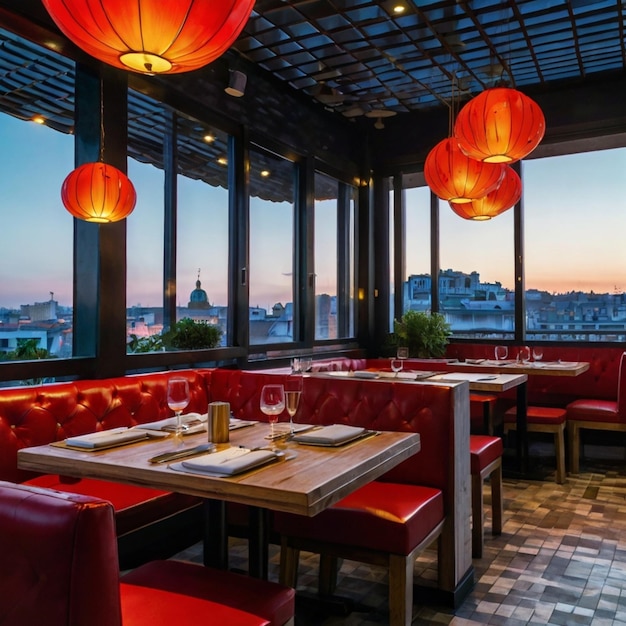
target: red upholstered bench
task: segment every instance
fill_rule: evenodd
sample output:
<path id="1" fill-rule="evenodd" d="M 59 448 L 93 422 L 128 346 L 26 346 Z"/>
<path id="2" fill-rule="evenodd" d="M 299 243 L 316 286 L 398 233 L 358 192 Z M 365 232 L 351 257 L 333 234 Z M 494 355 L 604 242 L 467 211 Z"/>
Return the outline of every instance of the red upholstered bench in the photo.
<path id="1" fill-rule="evenodd" d="M 554 441 L 556 461 L 556 482 L 560 484 L 564 483 L 566 479 L 564 433 L 566 421 L 566 410 L 559 408 L 536 406 L 529 406 L 527 409 L 527 432 L 552 433 L 554 437 Z M 516 430 L 517 426 L 517 412 L 516 407 L 512 407 L 505 412 L 504 417 L 504 434 L 506 435 L 511 430 Z"/>
<path id="2" fill-rule="evenodd" d="M 486 478 L 490 478 L 492 513 L 492 535 L 499 535 L 502 531 L 503 505 L 502 496 L 502 461 L 503 447 L 502 438 L 484 435 L 470 435 L 470 462 L 472 481 L 472 556 L 477 559 L 482 557 L 484 538 L 484 510 L 483 483 Z"/>

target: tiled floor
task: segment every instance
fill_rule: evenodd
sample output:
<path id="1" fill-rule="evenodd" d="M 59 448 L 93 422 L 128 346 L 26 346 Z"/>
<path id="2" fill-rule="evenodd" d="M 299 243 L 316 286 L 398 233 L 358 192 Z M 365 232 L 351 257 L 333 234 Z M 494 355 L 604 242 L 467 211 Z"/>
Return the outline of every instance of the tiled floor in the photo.
<path id="1" fill-rule="evenodd" d="M 581 474 L 560 485 L 553 482 L 553 475 L 542 481 L 504 480 L 505 512 L 503 534 L 496 538 L 487 533 L 483 559 L 474 560 L 475 586 L 460 607 L 454 610 L 444 607 L 418 605 L 414 607 L 414 624 L 450 624 L 456 626 L 473 624 L 540 625 L 582 625 L 605 626 L 626 624 L 626 462 L 583 464 Z M 387 623 L 386 597 L 387 596 L 385 571 L 351 562 L 344 562 L 340 573 L 338 594 L 352 599 L 356 608 L 348 615 L 328 615 L 318 611 L 319 603 L 302 600 L 297 605 L 296 626 L 368 626 Z M 315 595 L 317 556 L 302 554 L 297 588 L 305 597 Z M 431 579 L 435 576 L 435 554 L 434 549 L 416 563 L 416 575 Z M 245 568 L 246 543 L 231 539 L 231 566 Z M 270 579 L 277 579 L 279 554 L 276 546 L 271 547 Z M 180 556 L 197 560 L 199 546 Z M 489 503 L 489 491 L 486 487 L 485 498 Z"/>

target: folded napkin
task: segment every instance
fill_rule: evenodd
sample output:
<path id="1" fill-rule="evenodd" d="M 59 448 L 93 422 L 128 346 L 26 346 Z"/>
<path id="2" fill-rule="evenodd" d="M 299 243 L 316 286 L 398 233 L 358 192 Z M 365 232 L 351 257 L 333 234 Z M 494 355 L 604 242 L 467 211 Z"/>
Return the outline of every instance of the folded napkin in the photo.
<path id="1" fill-rule="evenodd" d="M 234 430 L 245 427 L 254 425 L 258 423 L 257 421 L 245 420 L 237 418 L 231 417 L 229 423 L 229 430 Z"/>
<path id="2" fill-rule="evenodd" d="M 366 428 L 337 424 L 335 425 L 327 426 L 299 434 L 294 436 L 293 440 L 304 444 L 328 446 L 332 446 L 344 444 L 363 436 L 367 432 Z"/>
<path id="3" fill-rule="evenodd" d="M 177 419 L 176 416 L 148 423 L 138 424 L 136 428 L 152 430 L 162 430 L 175 428 L 177 424 Z M 181 416 L 182 425 L 186 425 L 190 423 L 201 422 L 207 422 L 207 414 L 189 413 Z"/>
<path id="4" fill-rule="evenodd" d="M 403 380 L 417 380 L 417 372 L 411 371 L 402 371 L 397 373 L 393 372 L 381 371 L 378 375 L 383 378 L 395 378 Z"/>
<path id="5" fill-rule="evenodd" d="M 65 445 L 70 446 L 91 449 L 116 446 L 136 441 L 147 439 L 147 434 L 138 430 L 126 428 L 118 428 L 72 437 L 65 439 Z"/>
<path id="6" fill-rule="evenodd" d="M 277 459 L 277 455 L 272 450 L 257 450 L 251 451 L 250 449 L 233 447 L 222 451 L 203 455 L 180 463 L 184 470 L 225 476 L 229 476 L 241 473 Z"/>
<path id="7" fill-rule="evenodd" d="M 352 371 L 352 375 L 357 378 L 370 379 L 374 379 L 379 377 L 379 372 L 363 370 L 358 370 L 353 372 Z"/>

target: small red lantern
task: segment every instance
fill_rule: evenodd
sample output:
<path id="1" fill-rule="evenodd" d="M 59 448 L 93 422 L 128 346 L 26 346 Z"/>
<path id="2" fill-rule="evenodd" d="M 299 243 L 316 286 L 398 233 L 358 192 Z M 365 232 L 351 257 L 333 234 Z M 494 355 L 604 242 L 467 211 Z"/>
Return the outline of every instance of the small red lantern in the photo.
<path id="1" fill-rule="evenodd" d="M 111 165 L 100 162 L 82 164 L 67 176 L 62 185 L 61 194 L 62 201 L 66 209 L 76 218 L 91 222 L 102 223 L 116 222 L 125 218 L 133 211 L 136 201 L 136 194 L 133 184 L 124 173 Z"/>
<path id="2" fill-rule="evenodd" d="M 486 90 L 468 102 L 459 112 L 454 127 L 454 134 L 462 151 L 470 157 L 484 162 L 497 163 L 513 162 L 522 159 L 535 149 L 543 138 L 545 131 L 545 119 L 540 107 L 530 98 L 517 90 L 506 87 L 495 87 Z"/>
<path id="3" fill-rule="evenodd" d="M 513 207 L 521 199 L 522 187 L 520 178 L 516 172 L 509 166 L 504 166 L 504 175 L 499 185 L 492 191 L 484 197 L 473 201 L 469 203 L 462 203 L 448 202 L 453 211 L 463 218 L 472 220 L 481 221 L 490 219 Z"/>
<path id="4" fill-rule="evenodd" d="M 447 138 L 438 143 L 430 152 L 425 160 L 424 173 L 426 182 L 433 192 L 441 199 L 458 203 L 466 203 L 484 196 L 495 188 L 501 180 L 504 166 L 500 164 L 482 163 L 466 156 L 460 149 L 455 138 Z"/>
<path id="5" fill-rule="evenodd" d="M 88 54 L 115 67 L 147 74 L 178 73 L 198 69 L 219 57 L 230 47 L 245 25 L 253 9 L 255 0 L 41 0 L 58 27 L 67 37 Z"/>

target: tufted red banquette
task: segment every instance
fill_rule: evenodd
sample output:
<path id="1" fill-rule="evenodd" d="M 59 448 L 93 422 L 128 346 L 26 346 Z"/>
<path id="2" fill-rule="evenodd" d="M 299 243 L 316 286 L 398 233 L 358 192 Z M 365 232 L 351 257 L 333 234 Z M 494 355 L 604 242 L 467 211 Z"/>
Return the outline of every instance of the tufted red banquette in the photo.
<path id="1" fill-rule="evenodd" d="M 179 513 L 187 512 L 198 506 L 198 500 L 189 496 L 140 487 L 83 478 L 79 479 L 54 475 L 37 475 L 17 469 L 17 450 L 25 447 L 42 445 L 77 435 L 123 426 L 130 426 L 166 417 L 172 414 L 166 403 L 167 380 L 174 373 L 157 373 L 142 375 L 24 387 L 0 388 L 0 480 L 18 482 L 101 498 L 112 503 L 116 512 L 117 534 L 121 536 L 134 532 L 158 520 L 167 520 Z M 176 371 L 189 380 L 192 391 L 189 411 L 206 412 L 207 400 L 205 381 L 202 371 Z"/>

